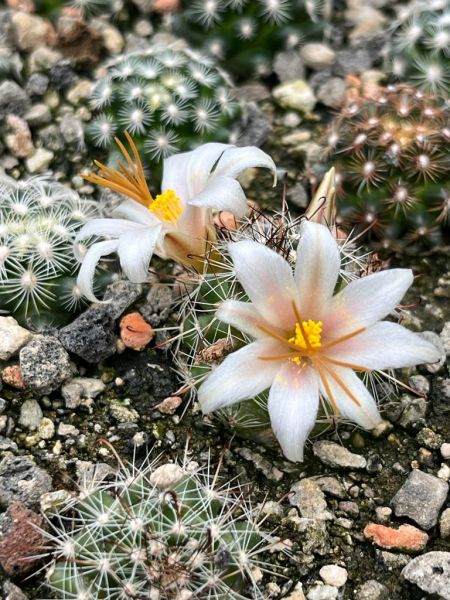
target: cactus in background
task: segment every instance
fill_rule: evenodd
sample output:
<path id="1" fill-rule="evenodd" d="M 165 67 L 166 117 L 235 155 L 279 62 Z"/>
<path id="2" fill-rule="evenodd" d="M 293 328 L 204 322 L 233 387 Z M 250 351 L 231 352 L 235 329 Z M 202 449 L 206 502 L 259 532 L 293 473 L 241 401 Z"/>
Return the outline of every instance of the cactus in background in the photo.
<path id="1" fill-rule="evenodd" d="M 53 563 L 47 574 L 48 584 L 59 599 L 79 598 L 119 600 L 143 598 L 158 598 L 162 600 L 175 600 L 198 598 L 215 600 L 263 598 L 253 575 L 256 569 L 266 570 L 263 554 L 274 542 L 259 527 L 257 511 L 243 497 L 237 482 L 218 486 L 217 476 L 192 465 L 166 464 L 156 468 L 154 463 L 144 468 L 122 466 L 113 483 L 101 481 L 84 490 L 63 509 L 52 515 L 57 523 L 48 535 L 52 550 Z"/>
<path id="2" fill-rule="evenodd" d="M 317 0 L 184 0 L 181 10 L 173 15 L 172 22 L 175 33 L 187 38 L 193 45 L 200 47 L 222 62 L 229 71 L 245 78 L 254 75 L 271 75 L 274 55 L 279 51 L 296 48 L 306 39 L 320 34 L 323 27 L 321 20 L 327 12 L 329 2 Z"/>
<path id="3" fill-rule="evenodd" d="M 76 234 L 86 221 L 98 214 L 95 203 L 80 198 L 76 192 L 45 177 L 36 177 L 25 181 L 17 182 L 7 177 L 0 177 L 0 213 L 2 217 L 0 225 L 0 309 L 8 310 L 22 323 L 38 327 L 45 324 L 59 325 L 66 321 L 84 305 L 76 284 L 76 273 L 78 261 L 74 254 L 73 245 Z M 78 250 L 83 253 L 84 246 L 80 245 Z"/>
<path id="4" fill-rule="evenodd" d="M 112 148 L 115 134 L 127 131 L 132 135 L 141 153 L 152 161 L 156 162 L 175 152 L 187 150 L 207 141 L 229 141 L 229 127 L 239 112 L 239 105 L 233 98 L 231 85 L 225 73 L 216 67 L 213 60 L 189 49 L 178 43 L 167 46 L 156 45 L 149 49 L 121 56 L 106 64 L 107 75 L 96 84 L 92 94 L 92 104 L 95 110 L 93 119 L 87 127 L 87 136 L 97 147 Z"/>
<path id="5" fill-rule="evenodd" d="M 441 242 L 448 233 L 450 221 L 450 191 L 448 176 L 450 165 L 450 135 L 449 108 L 446 104 L 411 87 L 399 84 L 379 91 L 375 98 L 358 97 L 352 100 L 335 119 L 329 130 L 327 155 L 336 168 L 338 183 L 338 211 L 340 218 L 347 226 L 356 227 L 357 232 L 366 231 L 367 238 L 375 242 L 379 249 L 394 250 L 403 248 L 409 244 L 433 245 Z"/>
<path id="6" fill-rule="evenodd" d="M 449 0 L 414 0 L 409 4 L 401 8 L 399 17 L 392 29 L 392 46 L 390 51 L 388 68 L 397 79 L 411 84 L 426 92 L 441 94 L 447 99 L 450 88 L 450 4 Z"/>

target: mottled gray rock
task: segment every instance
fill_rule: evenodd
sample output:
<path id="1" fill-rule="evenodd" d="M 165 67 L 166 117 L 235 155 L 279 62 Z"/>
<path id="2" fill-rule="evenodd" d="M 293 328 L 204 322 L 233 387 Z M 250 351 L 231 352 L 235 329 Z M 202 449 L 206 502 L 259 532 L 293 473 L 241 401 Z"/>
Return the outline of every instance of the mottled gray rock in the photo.
<path id="1" fill-rule="evenodd" d="M 444 539 L 450 539 L 450 508 L 446 508 L 442 513 L 439 523 L 440 536 Z"/>
<path id="2" fill-rule="evenodd" d="M 445 351 L 448 356 L 450 353 L 450 321 L 447 321 L 444 326 L 440 334 L 439 335 Z"/>
<path id="3" fill-rule="evenodd" d="M 4 317 L 0 316 L 0 360 L 8 360 L 21 348 L 30 341 L 32 337 L 32 333 L 19 325 L 13 317 Z"/>
<path id="4" fill-rule="evenodd" d="M 413 428 L 420 425 L 425 417 L 428 405 L 427 400 L 421 397 L 417 397 L 407 394 L 403 394 L 400 399 L 401 409 L 401 414 L 398 421 L 401 426 L 407 428 Z"/>
<path id="5" fill-rule="evenodd" d="M 3 585 L 3 600 L 28 600 L 28 598 L 22 590 L 16 585 L 9 580 L 6 580 Z"/>
<path id="6" fill-rule="evenodd" d="M 339 108 L 344 104 L 346 96 L 346 84 L 344 80 L 338 77 L 332 77 L 319 87 L 317 91 L 317 98 L 325 106 L 335 109 Z"/>
<path id="7" fill-rule="evenodd" d="M 36 335 L 29 344 L 20 351 L 20 365 L 23 378 L 28 387 L 42 394 L 46 394 L 58 389 L 63 382 L 71 377 L 72 374 L 70 360 L 69 356 L 57 338 L 49 335 Z"/>
<path id="8" fill-rule="evenodd" d="M 317 482 L 312 479 L 307 478 L 301 480 L 293 485 L 290 490 L 289 501 L 290 505 L 297 507 L 301 516 L 307 518 L 322 520 L 327 520 L 333 518 L 328 509 L 324 494 Z"/>
<path id="9" fill-rule="evenodd" d="M 69 351 L 79 356 L 88 362 L 96 364 L 115 354 L 117 337 L 115 331 L 115 322 L 128 307 L 140 296 L 142 289 L 140 285 L 125 281 L 118 281 L 108 287 L 104 297 L 105 303 L 101 304 L 95 304 L 87 310 L 70 324 L 60 330 L 59 335 L 62 345 Z"/>
<path id="10" fill-rule="evenodd" d="M 38 402 L 34 399 L 28 399 L 23 402 L 20 409 L 19 425 L 31 431 L 37 430 L 43 417 L 43 413 L 41 408 Z"/>
<path id="11" fill-rule="evenodd" d="M 440 511 L 446 499 L 449 487 L 448 483 L 432 475 L 430 475 L 419 470 L 413 470 L 409 475 L 406 481 L 393 498 L 391 503 L 394 509 L 396 516 L 408 517 L 416 523 L 423 529 L 428 530 L 432 528 L 437 522 Z"/>
<path id="12" fill-rule="evenodd" d="M 83 400 L 94 400 L 99 394 L 103 392 L 106 386 L 100 379 L 76 377 L 72 379 L 61 387 L 61 392 L 66 404 L 67 408 L 73 409 L 84 403 Z"/>
<path id="13" fill-rule="evenodd" d="M 51 478 L 47 472 L 39 467 L 28 457 L 10 456 L 6 456 L 0 463 L 0 506 L 4 507 L 15 501 L 19 501 L 29 508 L 39 504 L 41 495 L 52 490 L 52 482 Z"/>
<path id="14" fill-rule="evenodd" d="M 81 120 L 73 115 L 68 114 L 61 120 L 60 127 L 61 133 L 65 141 L 70 145 L 80 148 L 84 147 L 84 129 Z"/>
<path id="15" fill-rule="evenodd" d="M 48 106 L 43 103 L 36 103 L 27 112 L 24 117 L 28 124 L 33 127 L 42 125 L 51 122 L 52 116 Z"/>
<path id="16" fill-rule="evenodd" d="M 372 65 L 372 58 L 369 52 L 365 49 L 344 49 L 337 52 L 336 55 L 335 72 L 340 75 L 355 74 L 362 73 L 370 69 Z"/>
<path id="17" fill-rule="evenodd" d="M 390 596 L 388 588 L 382 584 L 375 580 L 369 580 L 359 587 L 354 596 L 355 600 L 389 600 Z"/>
<path id="18" fill-rule="evenodd" d="M 25 89 L 27 94 L 30 96 L 36 96 L 40 97 L 44 95 L 48 88 L 49 81 L 48 77 L 44 74 L 40 73 L 34 73 L 30 75 L 27 81 Z"/>
<path id="19" fill-rule="evenodd" d="M 238 134 L 238 138 L 236 142 L 237 146 L 244 146 L 253 145 L 259 147 L 269 138 L 273 130 L 272 126 L 268 118 L 256 105 L 248 104 L 237 126 Z"/>
<path id="20" fill-rule="evenodd" d="M 22 117 L 30 107 L 30 101 L 24 90 L 15 82 L 10 80 L 6 80 L 0 84 L 0 119 L 4 119 L 5 115 L 12 113 Z"/>
<path id="21" fill-rule="evenodd" d="M 297 79 L 303 79 L 305 75 L 305 70 L 303 62 L 297 50 L 290 50 L 288 51 L 279 52 L 275 57 L 273 69 L 281 83 Z"/>
<path id="22" fill-rule="evenodd" d="M 321 584 L 319 583 L 312 586 L 309 590 L 306 595 L 307 600 L 336 600 L 339 592 L 337 588 L 326 584 Z"/>
<path id="23" fill-rule="evenodd" d="M 321 440 L 313 443 L 313 453 L 325 464 L 332 467 L 337 467 L 353 469 L 364 469 L 367 463 L 364 457 L 350 452 L 348 449 L 334 442 L 326 440 Z"/>
<path id="24" fill-rule="evenodd" d="M 445 600 L 450 600 L 450 552 L 434 551 L 419 556 L 410 561 L 406 567 L 402 570 L 402 576 L 410 582 L 418 586 L 421 590 L 430 594 L 436 594 Z"/>

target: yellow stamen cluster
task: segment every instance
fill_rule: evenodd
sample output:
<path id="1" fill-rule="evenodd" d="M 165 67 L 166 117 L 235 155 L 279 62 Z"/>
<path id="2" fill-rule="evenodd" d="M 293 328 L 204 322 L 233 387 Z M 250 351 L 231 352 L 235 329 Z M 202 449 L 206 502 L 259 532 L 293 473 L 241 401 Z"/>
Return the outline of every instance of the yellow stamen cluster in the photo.
<path id="1" fill-rule="evenodd" d="M 149 210 L 156 215 L 159 219 L 175 225 L 183 212 L 183 207 L 180 199 L 172 189 L 168 189 L 164 193 L 157 195 L 155 199 L 148 206 Z"/>
<path id="2" fill-rule="evenodd" d="M 289 338 L 289 342 L 295 344 L 298 348 L 307 350 L 312 349 L 316 349 L 321 347 L 322 321 L 317 321 L 310 320 L 302 322 L 301 326 L 297 321 L 295 328 L 295 335 Z M 301 359 L 299 356 L 297 356 L 290 359 L 300 365 Z"/>

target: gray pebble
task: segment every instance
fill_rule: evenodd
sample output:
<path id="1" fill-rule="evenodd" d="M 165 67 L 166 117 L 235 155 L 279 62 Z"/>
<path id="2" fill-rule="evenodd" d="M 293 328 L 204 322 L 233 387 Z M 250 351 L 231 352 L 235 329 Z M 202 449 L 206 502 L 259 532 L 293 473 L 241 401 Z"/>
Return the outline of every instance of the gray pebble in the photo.
<path id="1" fill-rule="evenodd" d="M 371 68 L 372 64 L 372 58 L 370 53 L 364 49 L 344 49 L 337 52 L 336 55 L 335 72 L 340 75 L 355 74 L 363 73 Z"/>
<path id="2" fill-rule="evenodd" d="M 57 338 L 49 335 L 36 335 L 31 342 L 20 351 L 20 365 L 23 378 L 29 388 L 42 394 L 46 394 L 58 389 L 63 382 L 71 377 L 72 373 L 69 355 Z"/>
<path id="3" fill-rule="evenodd" d="M 339 108 L 345 103 L 347 87 L 344 80 L 338 77 L 332 77 L 322 85 L 321 85 L 317 91 L 317 98 L 325 106 L 335 109 Z"/>
<path id="4" fill-rule="evenodd" d="M 448 483 L 432 475 L 430 475 L 419 470 L 413 470 L 409 475 L 406 481 L 393 498 L 391 503 L 394 509 L 396 516 L 409 518 L 419 525 L 422 529 L 429 530 L 437 523 L 440 511 L 446 499 L 449 487 Z"/>
<path id="5" fill-rule="evenodd" d="M 20 409 L 19 425 L 31 431 L 37 430 L 43 417 L 43 413 L 41 408 L 38 402 L 34 399 L 28 399 L 23 402 Z"/>
<path id="6" fill-rule="evenodd" d="M 334 442 L 325 440 L 321 440 L 313 443 L 313 451 L 315 456 L 316 456 L 325 464 L 332 467 L 337 467 L 353 469 L 364 469 L 367 463 L 364 457 L 350 452 L 350 451 Z"/>
<path id="7" fill-rule="evenodd" d="M 48 89 L 49 81 L 48 77 L 44 74 L 40 73 L 34 73 L 30 75 L 27 81 L 25 89 L 27 94 L 30 96 L 38 96 L 40 97 L 44 95 Z"/>
<path id="8" fill-rule="evenodd" d="M 279 52 L 275 57 L 273 69 L 279 80 L 282 82 L 290 81 L 294 79 L 303 79 L 305 75 L 305 70 L 304 65 L 299 53 L 294 50 Z"/>
<path id="9" fill-rule="evenodd" d="M 402 576 L 410 582 L 418 586 L 421 590 L 431 594 L 436 594 L 445 600 L 450 600 L 450 552 L 436 551 L 426 553 L 411 560 L 402 572 Z"/>
<path id="10" fill-rule="evenodd" d="M 354 596 L 355 600 L 389 600 L 390 594 L 388 588 L 382 584 L 377 581 L 372 579 L 367 581 L 359 587 Z"/>
<path id="11" fill-rule="evenodd" d="M 39 467 L 28 457 L 8 456 L 3 459 L 0 464 L 0 505 L 4 507 L 8 506 L 12 502 L 19 501 L 29 508 L 39 504 L 41 495 L 52 490 L 52 482 L 51 478 L 47 472 Z"/>
<path id="12" fill-rule="evenodd" d="M 0 84 L 0 119 L 4 119 L 6 115 L 12 113 L 22 117 L 30 107 L 30 101 L 25 91 L 15 82 L 10 80 L 6 80 Z"/>

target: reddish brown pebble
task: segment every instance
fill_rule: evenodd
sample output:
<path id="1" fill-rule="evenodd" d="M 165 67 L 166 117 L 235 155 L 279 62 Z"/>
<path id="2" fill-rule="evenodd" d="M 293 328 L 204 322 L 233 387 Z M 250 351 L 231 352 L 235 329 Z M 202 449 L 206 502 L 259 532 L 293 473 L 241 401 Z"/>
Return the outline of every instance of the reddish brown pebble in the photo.
<path id="1" fill-rule="evenodd" d="M 398 530 L 378 524 L 370 523 L 364 528 L 364 536 L 378 546 L 387 549 L 396 549 L 408 552 L 416 552 L 421 551 L 426 547 L 429 537 L 426 533 L 411 525 L 407 524 L 401 525 Z"/>
<path id="2" fill-rule="evenodd" d="M 23 379 L 22 373 L 19 365 L 11 365 L 4 368 L 1 373 L 1 377 L 4 383 L 13 387 L 17 389 L 26 389 L 26 384 Z"/>
<path id="3" fill-rule="evenodd" d="M 179 10 L 180 6 L 179 0 L 154 0 L 153 3 L 152 8 L 154 12 L 162 14 L 163 13 L 173 12 Z"/>
<path id="4" fill-rule="evenodd" d="M 127 348 L 130 348 L 138 351 L 143 349 L 154 337 L 155 333 L 151 325 L 146 322 L 140 313 L 136 312 L 127 314 L 123 317 L 120 323 L 120 336 L 123 343 Z"/>
<path id="5" fill-rule="evenodd" d="M 46 538 L 39 528 L 45 529 L 45 521 L 41 516 L 25 507 L 22 503 L 17 501 L 11 504 L 4 515 L 2 522 L 0 534 L 0 564 L 8 576 L 15 577 L 25 575 L 35 569 L 38 563 L 42 560 L 39 556 L 46 544 Z"/>
<path id="6" fill-rule="evenodd" d="M 172 415 L 181 404 L 182 402 L 182 398 L 178 396 L 172 396 L 165 399 L 158 405 L 156 407 L 161 413 L 166 414 Z"/>

